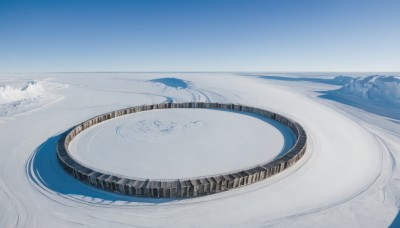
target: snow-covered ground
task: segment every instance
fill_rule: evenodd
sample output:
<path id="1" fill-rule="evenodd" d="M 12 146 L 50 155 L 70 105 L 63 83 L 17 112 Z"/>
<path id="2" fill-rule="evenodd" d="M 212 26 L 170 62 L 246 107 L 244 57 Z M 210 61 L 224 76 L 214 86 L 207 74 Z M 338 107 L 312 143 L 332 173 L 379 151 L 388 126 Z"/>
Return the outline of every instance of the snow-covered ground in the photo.
<path id="1" fill-rule="evenodd" d="M 63 85 L 52 83 L 47 80 L 38 81 L 34 80 L 29 80 L 25 82 L 23 79 L 16 79 L 2 78 L 0 81 L 0 117 L 11 117 L 21 113 L 27 112 L 46 105 L 59 100 L 63 98 L 62 96 L 51 93 L 50 91 L 65 87 Z M 19 88 L 18 86 L 22 84 Z"/>
<path id="2" fill-rule="evenodd" d="M 336 74 L 292 74 L 168 73 L 59 73 L 61 74 L 0 75 L 2 94 L 0 120 L 0 227 L 71 227 L 86 226 L 101 227 L 118 226 L 122 227 L 141 226 L 205 227 L 304 226 L 322 226 L 383 227 L 398 223 L 397 215 L 400 202 L 400 173 L 398 167 L 398 158 L 400 154 L 400 125 L 398 95 L 398 77 L 389 78 L 374 76 L 374 79 L 351 79 L 360 75 L 343 76 L 335 79 Z M 206 101 L 240 103 L 276 111 L 297 121 L 305 128 L 309 139 L 306 157 L 288 170 L 265 181 L 230 191 L 203 197 L 188 199 L 151 199 L 123 196 L 95 189 L 77 181 L 65 173 L 58 165 L 55 154 L 55 146 L 60 133 L 89 118 L 108 111 L 135 105 L 158 103 L 166 101 Z M 240 159 L 250 161 L 255 154 L 245 151 L 230 158 L 230 151 L 225 151 L 228 159 Z M 154 124 L 154 118 L 143 118 L 142 127 Z M 201 128 L 203 124 L 195 125 L 196 118 L 184 122 L 188 126 Z M 236 142 L 220 138 L 222 144 L 235 144 Z M 126 129 L 121 134 L 130 137 L 131 132 Z M 30 92 L 29 86 L 37 87 L 34 92 Z M 227 129 L 224 133 L 237 134 Z M 207 124 L 211 116 L 202 121 Z M 182 129 L 182 122 L 175 121 Z M 161 123 L 168 127 L 174 124 Z"/>

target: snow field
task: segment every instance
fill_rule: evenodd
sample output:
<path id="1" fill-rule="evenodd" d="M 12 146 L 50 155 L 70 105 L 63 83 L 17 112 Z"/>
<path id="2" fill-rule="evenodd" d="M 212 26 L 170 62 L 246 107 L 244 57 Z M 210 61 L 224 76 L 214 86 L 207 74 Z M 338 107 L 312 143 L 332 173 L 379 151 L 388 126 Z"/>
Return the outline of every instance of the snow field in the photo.
<path id="1" fill-rule="evenodd" d="M 191 83 L 188 87 L 161 85 L 170 74 L 110 74 L 93 75 L 71 74 L 58 74 L 48 75 L 56 83 L 69 86 L 63 89 L 51 91 L 52 95 L 65 96 L 62 100 L 36 109 L 24 115 L 12 115 L 12 119 L 2 119 L 0 131 L 0 202 L 0 227 L 40 227 L 117 226 L 121 227 L 142 226 L 172 226 L 177 227 L 200 226 L 238 226 L 243 227 L 266 226 L 285 226 L 297 224 L 303 226 L 323 225 L 327 227 L 347 224 L 360 227 L 380 227 L 390 225 L 397 213 L 398 186 L 396 179 L 399 175 L 397 158 L 400 152 L 400 129 L 398 121 L 386 118 L 329 100 L 320 98 L 314 89 L 319 87 L 337 89 L 337 85 L 331 85 L 297 81 L 291 82 L 270 80 L 254 77 L 227 74 L 174 74 L 174 78 Z M 309 140 L 308 160 L 268 180 L 235 190 L 199 198 L 175 200 L 136 198 L 105 192 L 83 184 L 68 175 L 57 164 L 54 149 L 58 134 L 83 121 L 99 114 L 129 106 L 164 102 L 165 101 L 203 101 L 241 103 L 278 112 L 300 123 L 306 130 Z M 144 129 L 150 123 L 143 122 Z M 150 80 L 164 79 L 155 83 Z"/>

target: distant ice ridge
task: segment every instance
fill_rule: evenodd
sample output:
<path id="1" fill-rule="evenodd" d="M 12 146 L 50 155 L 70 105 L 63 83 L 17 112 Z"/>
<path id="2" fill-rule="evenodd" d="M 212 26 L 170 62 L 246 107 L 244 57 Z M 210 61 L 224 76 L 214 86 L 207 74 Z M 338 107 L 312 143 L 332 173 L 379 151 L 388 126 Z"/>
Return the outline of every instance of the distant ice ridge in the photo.
<path id="1" fill-rule="evenodd" d="M 41 107 L 59 100 L 63 98 L 63 96 L 52 93 L 50 91 L 61 88 L 63 88 L 66 86 L 60 84 L 47 82 L 48 81 L 38 81 L 35 80 L 31 81 L 27 81 L 25 85 L 19 88 L 9 85 L 0 85 L 0 117 L 9 117 L 35 109 Z"/>
<path id="2" fill-rule="evenodd" d="M 38 98 L 43 92 L 44 90 L 41 84 L 36 81 L 29 81 L 26 83 L 28 84 L 21 88 L 13 88 L 12 86 L 8 85 L 0 85 L 0 104 L 3 104 L 15 101 L 21 100 Z"/>
<path id="3" fill-rule="evenodd" d="M 362 77 L 358 77 L 353 79 L 347 84 L 341 88 L 341 92 L 345 92 L 360 97 L 364 99 L 373 101 L 378 102 L 390 103 L 395 104 L 400 104 L 400 78 L 393 76 L 371 75 L 373 76 Z"/>

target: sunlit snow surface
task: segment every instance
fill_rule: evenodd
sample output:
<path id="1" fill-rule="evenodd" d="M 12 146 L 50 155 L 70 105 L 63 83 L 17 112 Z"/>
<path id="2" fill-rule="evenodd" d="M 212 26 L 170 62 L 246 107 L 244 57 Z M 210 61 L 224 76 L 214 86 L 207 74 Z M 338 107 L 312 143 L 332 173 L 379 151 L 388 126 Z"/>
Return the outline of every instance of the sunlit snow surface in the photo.
<path id="1" fill-rule="evenodd" d="M 226 173 L 250 167 L 270 161 L 281 153 L 289 150 L 294 144 L 294 136 L 288 127 L 259 115 L 250 115 L 229 111 L 198 109 L 169 109 L 167 110 L 155 110 L 137 113 L 113 119 L 95 126 L 80 134 L 70 143 L 70 150 L 73 157 L 88 166 L 129 177 L 133 177 L 157 179 L 169 179 L 199 177 Z"/>
<path id="2" fill-rule="evenodd" d="M 47 80 L 35 81 L 37 80 L 27 80 L 29 81 L 14 79 L 5 78 L 0 80 L 0 117 L 11 117 L 22 113 L 27 112 L 46 105 L 59 100 L 63 98 L 63 96 L 58 95 L 51 93 L 52 90 L 56 90 L 65 87 L 65 85 L 61 85 L 56 83 L 52 83 Z M 22 87 L 18 87 L 19 84 Z"/>
<path id="3" fill-rule="evenodd" d="M 130 227 L 135 226 L 168 227 L 217 227 L 314 226 L 385 227 L 396 223 L 400 194 L 398 160 L 400 153 L 400 118 L 396 115 L 399 111 L 396 94 L 391 98 L 387 88 L 397 91 L 395 77 L 389 85 L 380 77 L 373 79 L 386 87 L 382 90 L 369 90 L 372 97 L 356 94 L 353 87 L 358 91 L 357 83 L 350 78 L 341 77 L 339 82 L 335 77 L 339 74 L 280 74 L 176 73 L 172 74 L 154 73 L 72 73 L 68 74 L 11 75 L 7 74 L 0 75 L 2 94 L 0 118 L 0 227 L 78 227 L 82 226 L 105 227 Z M 300 162 L 286 171 L 265 181 L 234 190 L 208 196 L 190 199 L 152 199 L 131 197 L 105 192 L 80 183 L 65 173 L 58 165 L 55 154 L 55 146 L 60 134 L 75 125 L 93 116 L 113 110 L 136 105 L 166 102 L 196 101 L 240 103 L 276 111 L 297 121 L 305 128 L 309 139 L 307 154 Z M 38 87 L 32 92 L 25 86 Z M 142 123 L 145 128 L 155 121 Z M 244 150 L 242 159 L 248 159 Z M 361 76 L 344 74 L 351 77 Z"/>

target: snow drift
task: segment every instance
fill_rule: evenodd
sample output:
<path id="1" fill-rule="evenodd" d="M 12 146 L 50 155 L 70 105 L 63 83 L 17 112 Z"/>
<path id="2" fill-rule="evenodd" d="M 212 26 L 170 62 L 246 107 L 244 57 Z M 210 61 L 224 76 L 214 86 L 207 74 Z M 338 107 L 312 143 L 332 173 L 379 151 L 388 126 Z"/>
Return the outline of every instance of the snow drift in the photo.
<path id="1" fill-rule="evenodd" d="M 16 87 L 8 84 L 6 85 L 0 85 L 0 117 L 9 117 L 35 109 L 41 107 L 59 100 L 63 98 L 63 96 L 50 92 L 59 88 L 63 88 L 66 86 L 56 83 L 52 83 L 45 81 L 47 80 L 41 81 L 32 80 L 26 82 L 24 86 L 20 87 Z"/>
<path id="2" fill-rule="evenodd" d="M 390 103 L 395 104 L 400 104 L 400 77 L 391 76 L 373 75 L 374 76 L 360 77 L 355 78 L 340 89 L 342 93 L 343 92 L 360 97 L 366 100 L 369 100 L 375 102 L 383 102 L 382 104 Z"/>
<path id="3" fill-rule="evenodd" d="M 21 88 L 13 88 L 12 86 L 8 85 L 0 85 L 0 104 L 3 104 L 21 100 L 31 99 L 38 98 L 44 91 L 43 87 L 42 86 L 39 82 L 35 81 L 28 81 L 27 85 Z"/>

